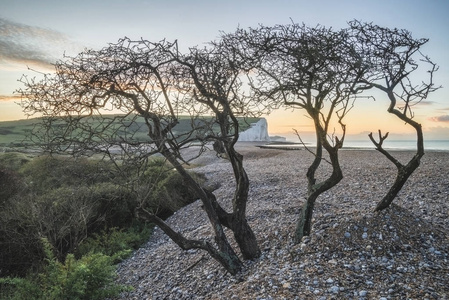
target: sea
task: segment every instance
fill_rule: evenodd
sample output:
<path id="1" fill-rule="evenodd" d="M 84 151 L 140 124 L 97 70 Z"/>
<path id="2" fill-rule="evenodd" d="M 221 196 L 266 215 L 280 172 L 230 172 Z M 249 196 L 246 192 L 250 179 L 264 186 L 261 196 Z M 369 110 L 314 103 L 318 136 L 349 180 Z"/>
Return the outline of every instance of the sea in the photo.
<path id="1" fill-rule="evenodd" d="M 417 144 L 416 140 L 388 140 L 388 139 L 384 141 L 383 148 L 391 150 L 416 150 L 416 146 Z M 449 151 L 449 140 L 424 140 L 424 147 L 425 151 Z M 370 140 L 345 140 L 344 144 L 343 149 L 375 149 L 375 147 Z"/>
<path id="2" fill-rule="evenodd" d="M 383 149 L 394 150 L 416 150 L 417 143 L 416 140 L 396 139 L 386 139 L 383 144 Z M 375 149 L 374 145 L 368 138 L 363 140 L 361 139 L 345 139 L 343 149 L 367 149 L 365 150 Z M 424 139 L 424 145 L 425 151 L 449 151 L 449 139 L 443 140 L 428 140 Z M 297 137 L 291 136 L 286 137 L 286 143 L 293 143 L 297 145 L 299 142 Z M 316 143 L 311 139 L 307 139 L 303 141 L 309 146 L 312 146 Z"/>

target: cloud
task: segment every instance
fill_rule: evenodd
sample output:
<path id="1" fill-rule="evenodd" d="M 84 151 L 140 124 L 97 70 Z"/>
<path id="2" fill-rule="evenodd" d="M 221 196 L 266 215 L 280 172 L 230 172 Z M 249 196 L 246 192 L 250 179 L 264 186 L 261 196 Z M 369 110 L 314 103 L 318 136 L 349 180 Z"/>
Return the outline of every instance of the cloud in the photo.
<path id="1" fill-rule="evenodd" d="M 298 127 L 305 128 L 303 127 L 309 128 L 314 127 L 313 125 L 305 124 L 285 124 L 287 125 L 282 124 L 282 125 L 277 126 L 279 127 L 283 127 L 294 128 Z"/>
<path id="2" fill-rule="evenodd" d="M 36 27 L 31 26 L 10 21 L 6 19 L 0 18 L 0 63 L 16 63 L 30 65 L 36 65 L 47 68 L 52 68 L 52 64 L 56 59 L 51 55 L 51 51 L 54 46 L 63 44 L 68 41 L 65 35 L 59 32 L 53 30 Z"/>
<path id="3" fill-rule="evenodd" d="M 414 110 L 422 109 L 426 109 L 429 107 L 427 106 L 432 106 L 440 103 L 434 101 L 430 101 L 424 100 L 426 101 L 415 102 L 411 103 L 411 109 Z M 403 107 L 405 107 L 403 103 L 400 103 L 400 106 L 397 107 L 402 110 L 405 108 Z"/>
<path id="4" fill-rule="evenodd" d="M 420 101 L 419 104 L 418 102 L 416 107 L 424 106 L 428 106 L 437 104 L 439 103 L 435 101 L 423 100 L 424 101 Z"/>
<path id="5" fill-rule="evenodd" d="M 441 115 L 443 116 L 438 116 L 429 118 L 430 121 L 437 122 L 449 122 L 449 115 Z"/>
<path id="6" fill-rule="evenodd" d="M 20 100 L 21 98 L 21 96 L 19 95 L 0 95 L 0 102 L 15 101 Z"/>
<path id="7" fill-rule="evenodd" d="M 441 127 L 433 127 L 426 129 L 424 134 L 425 138 L 426 139 L 431 140 L 429 139 L 440 140 L 448 140 L 449 136 L 449 127 L 443 127 L 439 126 Z"/>

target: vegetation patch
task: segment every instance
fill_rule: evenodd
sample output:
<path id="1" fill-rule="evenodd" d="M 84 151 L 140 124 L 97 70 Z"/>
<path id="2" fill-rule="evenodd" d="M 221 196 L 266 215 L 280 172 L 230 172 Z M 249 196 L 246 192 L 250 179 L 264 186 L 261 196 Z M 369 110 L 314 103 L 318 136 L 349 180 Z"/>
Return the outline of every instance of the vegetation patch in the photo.
<path id="1" fill-rule="evenodd" d="M 179 175 L 162 160 L 152 160 L 141 175 L 131 168 L 123 173 L 116 170 L 112 164 L 100 160 L 44 155 L 33 159 L 23 154 L 10 152 L 0 154 L 0 281 L 1 299 L 23 299 L 23 295 L 36 295 L 34 299 L 102 299 L 122 290 L 124 287 L 113 286 L 115 270 L 114 265 L 126 257 L 148 239 L 154 225 L 135 218 L 134 211 L 138 206 L 157 213 L 164 218 L 195 199 L 195 195 L 186 188 Z M 146 190 L 146 199 L 139 198 L 140 190 Z M 146 178 L 145 185 L 139 186 L 142 181 L 140 177 Z"/>

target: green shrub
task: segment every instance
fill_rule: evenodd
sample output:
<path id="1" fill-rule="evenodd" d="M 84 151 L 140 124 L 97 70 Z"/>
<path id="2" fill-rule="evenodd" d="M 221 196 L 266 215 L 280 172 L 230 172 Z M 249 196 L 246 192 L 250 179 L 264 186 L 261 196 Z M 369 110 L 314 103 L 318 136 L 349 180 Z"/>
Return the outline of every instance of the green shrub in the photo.
<path id="1" fill-rule="evenodd" d="M 34 215 L 32 197 L 19 194 L 10 198 L 0 210 L 0 272 L 2 276 L 9 275 L 24 275 L 33 264 L 42 260 L 42 253 L 39 238 L 40 227 L 35 223 L 33 215 Z"/>
<path id="2" fill-rule="evenodd" d="M 63 260 L 68 252 L 73 252 L 84 239 L 101 230 L 111 227 L 127 228 L 132 224 L 134 207 L 132 195 L 125 189 L 110 183 L 101 183 L 91 186 L 84 185 L 76 187 L 66 186 L 51 190 L 44 194 L 38 195 L 27 194 L 11 198 L 0 212 L 0 266 L 3 275 L 8 274 L 23 275 L 27 268 L 40 261 L 42 256 L 39 245 L 40 236 L 46 237 L 57 252 L 57 257 Z"/>
<path id="3" fill-rule="evenodd" d="M 39 196 L 23 198 L 20 203 L 14 203 L 15 210 L 10 210 L 10 215 L 30 230 L 17 232 L 17 237 L 24 235 L 28 236 L 31 242 L 33 237 L 43 236 L 47 238 L 51 244 L 57 251 L 57 256 L 61 259 L 69 252 L 73 252 L 78 246 L 80 242 L 93 233 L 110 226 L 126 227 L 131 223 L 133 215 L 132 205 L 127 203 L 126 190 L 110 183 L 101 183 L 91 186 L 80 186 L 74 187 L 66 186 L 51 190 Z"/>
<path id="4" fill-rule="evenodd" d="M 172 214 L 184 206 L 191 203 L 198 198 L 197 196 L 184 181 L 183 177 L 170 165 L 161 159 L 155 159 L 151 161 L 143 174 L 139 179 L 140 185 L 137 189 L 137 193 L 144 196 L 138 197 L 148 211 L 151 211 L 163 218 L 169 217 Z M 204 175 L 191 172 L 191 174 L 198 183 L 203 184 L 206 180 Z"/>
<path id="5" fill-rule="evenodd" d="M 139 224 L 126 229 L 112 228 L 108 230 L 104 230 L 98 233 L 95 233 L 90 237 L 83 241 L 77 250 L 77 256 L 81 256 L 90 253 L 101 253 L 113 257 L 116 262 L 120 261 L 125 258 L 131 253 L 132 249 L 136 249 L 150 237 L 154 226 L 149 224 Z"/>
<path id="6" fill-rule="evenodd" d="M 0 167 L 6 168 L 13 171 L 17 171 L 21 168 L 26 164 L 31 161 L 31 158 L 25 155 L 25 154 L 14 152 L 9 152 L 5 153 L 1 153 L 0 156 Z"/>
<path id="7" fill-rule="evenodd" d="M 0 156 L 0 211 L 6 205 L 9 199 L 23 189 L 22 181 L 18 173 L 17 173 L 20 168 L 30 160 L 29 158 L 22 154 L 10 152 L 11 153 L 1 153 Z"/>
<path id="8" fill-rule="evenodd" d="M 45 237 L 52 246 L 59 261 L 63 263 L 68 253 L 75 253 L 77 258 L 90 253 L 99 253 L 112 256 L 115 261 L 121 258 L 132 249 L 137 248 L 149 237 L 149 225 L 134 226 L 140 223 L 134 219 L 134 210 L 141 205 L 165 219 L 175 211 L 197 198 L 184 182 L 182 177 L 161 159 L 150 160 L 148 165 L 140 169 L 136 166 L 123 164 L 121 172 L 113 173 L 111 166 L 107 163 L 84 159 L 55 158 L 48 156 L 42 156 L 24 164 L 14 178 L 10 171 L 0 172 L 0 186 L 4 183 L 7 188 L 0 190 L 0 276 L 24 276 L 30 269 L 39 270 L 44 255 L 40 243 L 41 237 Z M 192 173 L 201 183 L 205 178 Z M 19 188 L 7 181 L 13 179 Z"/>
<path id="9" fill-rule="evenodd" d="M 9 169 L 4 168 L 0 165 L 0 210 L 8 201 L 8 200 L 20 191 L 22 185 L 21 180 L 17 174 L 13 171 Z"/>
<path id="10" fill-rule="evenodd" d="M 42 299 L 41 292 L 38 285 L 33 281 L 29 279 L 23 278 L 16 278 L 7 277 L 5 278 L 0 278 L 0 299 L 7 300 L 16 300 L 31 299 L 29 300 L 38 299 Z"/>
<path id="11" fill-rule="evenodd" d="M 109 256 L 99 253 L 94 253 L 83 256 L 78 260 L 71 254 L 67 255 L 64 264 L 55 259 L 51 251 L 50 243 L 43 241 L 47 264 L 43 272 L 36 276 L 25 279 L 15 278 L 6 278 L 0 279 L 0 287 L 3 287 L 5 295 L 1 295 L 5 299 L 25 299 L 48 300 L 71 299 L 88 300 L 103 299 L 116 296 L 121 292 L 129 289 L 123 286 L 115 284 L 116 273 L 113 263 L 113 259 Z"/>
<path id="12" fill-rule="evenodd" d="M 33 193 L 42 194 L 54 189 L 66 186 L 93 185 L 92 184 L 111 181 L 113 174 L 111 170 L 111 166 L 107 163 L 102 161 L 94 161 L 83 158 L 55 157 L 44 155 L 46 156 L 37 157 L 22 167 L 21 172 L 26 179 Z"/>

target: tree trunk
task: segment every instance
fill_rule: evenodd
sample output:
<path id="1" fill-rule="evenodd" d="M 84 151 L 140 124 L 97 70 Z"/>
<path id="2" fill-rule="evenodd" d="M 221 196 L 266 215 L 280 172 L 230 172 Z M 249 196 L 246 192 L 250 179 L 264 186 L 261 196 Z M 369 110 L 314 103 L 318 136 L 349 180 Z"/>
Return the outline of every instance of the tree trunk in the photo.
<path id="1" fill-rule="evenodd" d="M 336 145 L 332 146 L 326 139 L 326 132 L 323 128 L 319 126 L 319 122 L 316 122 L 316 128 L 317 142 L 314 160 L 308 169 L 306 176 L 308 180 L 308 189 L 307 200 L 301 209 L 300 216 L 297 223 L 294 240 L 297 244 L 301 241 L 302 237 L 310 235 L 312 223 L 313 211 L 316 200 L 321 194 L 330 189 L 339 183 L 343 177 L 342 171 L 339 162 L 338 155 L 338 151 L 341 147 L 342 143 L 338 141 Z M 317 183 L 316 181 L 315 174 L 319 167 L 323 158 L 323 146 L 329 155 L 329 156 L 332 167 L 332 172 L 330 176 L 323 181 Z"/>
<path id="2" fill-rule="evenodd" d="M 243 156 L 234 149 L 235 143 L 238 137 L 236 136 L 233 140 L 229 140 L 224 143 L 224 148 L 225 148 L 233 169 L 236 186 L 233 199 L 233 211 L 232 216 L 230 219 L 231 223 L 229 228 L 233 231 L 234 236 L 244 259 L 249 259 L 251 260 L 260 257 L 261 253 L 255 234 L 247 222 L 246 213 L 246 209 L 248 198 L 249 187 L 250 183 L 246 171 L 243 166 Z M 234 124 L 238 124 L 238 120 L 235 120 Z"/>
<path id="3" fill-rule="evenodd" d="M 260 249 L 258 245 L 256 237 L 253 231 L 247 222 L 246 218 L 241 220 L 236 220 L 233 225 L 233 230 L 234 236 L 244 259 L 252 260 L 260 257 L 261 253 Z"/>
<path id="4" fill-rule="evenodd" d="M 295 232 L 295 243 L 300 243 L 303 237 L 303 236 L 307 236 L 310 235 L 313 215 L 313 213 L 315 202 L 318 196 L 317 194 L 313 194 L 308 196 L 307 200 L 302 207 L 300 213 Z"/>
<path id="5" fill-rule="evenodd" d="M 370 139 L 376 147 L 376 150 L 381 153 L 397 167 L 397 175 L 393 184 L 387 193 L 377 205 L 374 211 L 380 211 L 388 207 L 389 207 L 400 191 L 405 183 L 412 174 L 420 165 L 420 161 L 424 154 L 424 139 L 421 125 L 407 116 L 405 112 L 395 109 L 396 99 L 392 89 L 386 91 L 390 100 L 390 105 L 388 109 L 389 113 L 393 114 L 403 121 L 410 125 L 415 129 L 417 136 L 417 151 L 413 158 L 409 161 L 407 165 L 403 165 L 387 151 L 382 146 L 384 140 L 388 137 L 388 133 L 382 137 L 381 131 L 379 129 L 379 142 L 376 142 L 371 132 L 369 135 Z"/>
<path id="6" fill-rule="evenodd" d="M 244 259 L 252 260 L 260 257 L 261 253 L 256 237 L 253 231 L 247 222 L 246 217 L 235 217 L 238 215 L 234 213 L 229 213 L 224 210 L 219 204 L 214 194 L 208 191 L 207 192 L 210 198 L 214 207 L 214 209 L 217 213 L 220 223 L 231 230 L 238 245 Z"/>
<path id="7" fill-rule="evenodd" d="M 393 184 L 387 193 L 380 202 L 376 205 L 375 211 L 380 211 L 389 207 L 411 175 L 420 165 L 420 157 L 416 154 L 409 163 L 405 166 L 397 166 L 398 170 L 397 175 Z"/>
<path id="8" fill-rule="evenodd" d="M 241 269 L 242 263 L 230 245 L 225 234 L 212 200 L 204 189 L 197 183 L 177 160 L 171 152 L 162 144 L 160 147 L 160 152 L 169 161 L 197 194 L 202 201 L 204 209 L 207 214 L 215 235 L 215 240 L 218 250 L 209 245 L 209 249 L 201 248 L 208 251 L 211 256 L 224 265 L 229 272 L 234 275 Z"/>
<path id="9" fill-rule="evenodd" d="M 240 270 L 242 265 L 240 261 L 230 246 L 228 247 L 219 247 L 218 250 L 209 243 L 209 242 L 201 240 L 193 240 L 187 239 L 181 234 L 172 229 L 170 226 L 157 216 L 142 208 L 135 212 L 140 216 L 144 218 L 153 223 L 163 230 L 165 234 L 171 238 L 180 248 L 184 250 L 195 249 L 201 249 L 206 251 L 224 267 L 227 271 L 233 275 L 237 274 Z M 216 238 L 217 244 L 222 245 L 223 243 Z"/>

